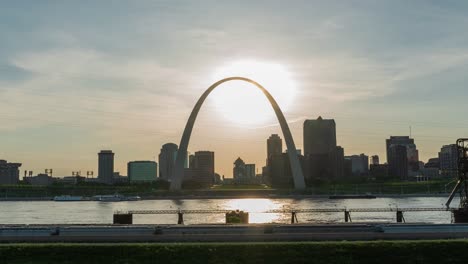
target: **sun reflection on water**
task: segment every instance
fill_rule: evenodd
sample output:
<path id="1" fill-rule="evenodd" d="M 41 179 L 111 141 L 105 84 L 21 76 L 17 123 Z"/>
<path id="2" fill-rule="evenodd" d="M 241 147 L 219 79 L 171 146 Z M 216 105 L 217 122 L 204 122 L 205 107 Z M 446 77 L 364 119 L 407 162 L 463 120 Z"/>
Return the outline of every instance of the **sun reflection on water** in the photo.
<path id="1" fill-rule="evenodd" d="M 228 210 L 238 210 L 242 211 L 249 212 L 249 223 L 263 223 L 282 222 L 282 214 L 274 213 L 262 213 L 266 211 L 273 210 L 282 209 L 283 204 L 279 202 L 268 199 L 258 199 L 235 199 L 227 201 L 223 206 Z"/>

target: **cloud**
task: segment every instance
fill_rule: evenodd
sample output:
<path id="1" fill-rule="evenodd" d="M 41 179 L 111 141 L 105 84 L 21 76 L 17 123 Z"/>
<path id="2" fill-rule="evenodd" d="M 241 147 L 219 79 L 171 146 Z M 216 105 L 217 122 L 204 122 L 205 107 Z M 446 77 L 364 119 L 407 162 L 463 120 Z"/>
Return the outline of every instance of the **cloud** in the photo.
<path id="1" fill-rule="evenodd" d="M 385 60 L 370 57 L 361 57 L 345 54 L 330 56 L 321 55 L 310 57 L 295 67 L 296 75 L 304 85 L 303 94 L 309 98 L 321 99 L 332 102 L 340 102 L 358 100 L 365 100 L 375 97 L 382 97 L 397 92 L 401 89 L 407 89 L 402 84 L 408 81 L 423 79 L 433 75 L 459 66 L 468 64 L 468 49 L 452 49 L 446 50 L 425 49 L 420 51 L 414 51 L 409 55 L 404 53 L 398 54 L 386 54 L 389 59 Z M 412 89 L 424 89 L 415 85 Z"/>
<path id="2" fill-rule="evenodd" d="M 149 121 L 156 120 L 164 120 L 166 114 L 174 117 L 186 108 L 184 96 L 188 92 L 183 89 L 191 84 L 193 78 L 180 69 L 164 66 L 156 61 L 138 58 L 128 59 L 109 55 L 95 50 L 83 49 L 55 49 L 44 51 L 23 53 L 13 57 L 10 62 L 11 66 L 29 73 L 31 77 L 27 78 L 20 82 L 5 82 L 1 91 L 3 100 L 8 99 L 8 103 L 2 107 L 2 114 L 14 117 L 18 121 L 0 127 L 0 129 L 12 129 L 24 126 L 32 126 L 45 123 L 69 123 L 73 119 L 87 118 L 90 124 L 104 125 L 108 120 L 110 125 L 120 116 L 127 116 L 127 122 L 140 122 L 139 126 L 144 123 L 141 119 Z M 24 119 L 32 121 L 27 123 L 23 122 Z"/>

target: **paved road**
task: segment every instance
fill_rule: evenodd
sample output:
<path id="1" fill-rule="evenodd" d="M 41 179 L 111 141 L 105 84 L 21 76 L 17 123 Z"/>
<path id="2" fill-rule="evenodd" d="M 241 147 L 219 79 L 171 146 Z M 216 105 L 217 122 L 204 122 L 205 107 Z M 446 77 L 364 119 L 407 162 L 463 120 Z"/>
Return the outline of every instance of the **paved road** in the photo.
<path id="1" fill-rule="evenodd" d="M 0 242 L 151 242 L 245 242 L 250 241 L 254 242 L 261 241 L 320 241 L 361 240 L 428 239 L 445 239 L 468 238 L 468 224 L 462 224 L 333 224 L 328 225 L 304 224 L 282 225 L 272 224 L 252 224 L 248 225 L 190 225 L 186 226 L 180 225 L 8 225 L 0 226 Z"/>

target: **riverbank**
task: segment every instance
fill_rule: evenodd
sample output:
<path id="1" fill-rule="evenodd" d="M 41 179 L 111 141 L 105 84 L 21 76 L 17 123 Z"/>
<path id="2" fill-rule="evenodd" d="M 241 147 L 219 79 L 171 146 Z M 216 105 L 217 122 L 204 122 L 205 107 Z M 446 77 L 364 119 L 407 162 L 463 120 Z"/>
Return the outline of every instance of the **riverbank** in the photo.
<path id="1" fill-rule="evenodd" d="M 455 263 L 465 263 L 468 258 L 468 240 L 429 240 L 427 241 L 382 241 L 360 242 L 291 242 L 269 243 L 202 243 L 168 244 L 141 243 L 127 244 L 91 244 L 87 243 L 73 244 L 0 244 L 0 258 L 4 263 L 17 264 L 31 263 L 44 264 L 63 263 L 67 264 L 98 263 L 188 263 L 194 264 L 225 263 L 267 263 L 271 264 L 280 263 L 321 263 L 332 264 L 336 263 L 363 264 L 368 263 L 393 264 L 397 263 L 406 264 L 422 263 L 426 264 Z"/>
<path id="2" fill-rule="evenodd" d="M 266 199 L 327 199 L 332 195 L 317 195 L 287 194 L 289 195 L 281 194 L 269 194 L 265 195 L 261 193 L 257 194 L 244 194 L 234 195 L 230 194 L 198 195 L 187 195 L 147 196 L 141 197 L 141 200 L 184 200 L 207 199 Z M 375 194 L 376 198 L 400 198 L 423 197 L 448 197 L 450 193 L 416 193 L 414 194 Z M 52 201 L 55 197 L 0 197 L 0 202 L 5 201 Z M 89 197 L 87 197 L 79 202 L 95 201 Z"/>

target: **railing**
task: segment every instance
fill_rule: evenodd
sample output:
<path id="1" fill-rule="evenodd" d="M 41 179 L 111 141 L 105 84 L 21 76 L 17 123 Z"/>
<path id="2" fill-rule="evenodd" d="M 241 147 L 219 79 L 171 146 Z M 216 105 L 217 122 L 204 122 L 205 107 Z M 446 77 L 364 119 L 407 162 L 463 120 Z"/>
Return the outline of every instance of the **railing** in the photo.
<path id="1" fill-rule="evenodd" d="M 300 213 L 344 213 L 345 222 L 351 222 L 351 213 L 378 212 L 396 212 L 396 219 L 398 223 L 405 222 L 403 215 L 403 212 L 418 212 L 453 211 L 459 208 L 435 207 L 406 208 L 390 207 L 387 208 L 322 208 L 300 209 L 277 209 L 262 211 L 245 211 L 248 213 L 266 213 L 287 214 L 291 214 L 291 223 L 297 223 L 297 219 L 296 215 Z M 133 215 L 160 214 L 178 214 L 178 224 L 183 224 L 183 214 L 226 214 L 234 210 L 184 210 L 180 209 L 178 210 L 140 210 L 118 211 L 114 212 L 114 223 L 124 223 L 131 224 Z M 129 221 L 127 220 L 123 222 L 119 221 L 115 222 L 116 216 L 126 216 Z"/>

